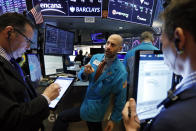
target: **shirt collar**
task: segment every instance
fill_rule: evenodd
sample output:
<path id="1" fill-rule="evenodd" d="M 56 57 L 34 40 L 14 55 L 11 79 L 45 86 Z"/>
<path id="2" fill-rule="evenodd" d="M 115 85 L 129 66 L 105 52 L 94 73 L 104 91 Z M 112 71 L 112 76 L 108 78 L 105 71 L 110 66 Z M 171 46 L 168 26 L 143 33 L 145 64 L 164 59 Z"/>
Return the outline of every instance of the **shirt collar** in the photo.
<path id="1" fill-rule="evenodd" d="M 11 57 L 7 54 L 6 50 L 0 46 L 0 56 L 1 56 L 7 60 L 10 61 Z"/>
<path id="2" fill-rule="evenodd" d="M 176 87 L 177 90 L 179 87 L 186 86 L 192 83 L 193 80 L 196 80 L 196 72 L 192 72 L 194 73 L 191 73 L 182 79 L 182 80 Z"/>

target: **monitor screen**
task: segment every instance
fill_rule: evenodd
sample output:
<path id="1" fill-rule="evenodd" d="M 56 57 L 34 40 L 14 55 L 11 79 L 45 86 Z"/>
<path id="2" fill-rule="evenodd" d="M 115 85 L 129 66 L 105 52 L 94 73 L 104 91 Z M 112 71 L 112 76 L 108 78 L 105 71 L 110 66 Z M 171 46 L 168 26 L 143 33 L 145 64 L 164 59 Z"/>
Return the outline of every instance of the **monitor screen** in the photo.
<path id="1" fill-rule="evenodd" d="M 34 34 L 32 39 L 33 43 L 33 44 L 30 45 L 30 49 L 38 49 L 38 30 L 36 29 L 34 29 Z"/>
<path id="2" fill-rule="evenodd" d="M 106 43 L 106 39 L 104 34 L 102 33 L 93 33 L 95 34 L 91 34 L 91 39 L 93 43 L 101 44 L 105 44 Z"/>
<path id="3" fill-rule="evenodd" d="M 64 30 L 54 26 L 48 25 L 46 25 L 45 30 L 45 46 L 44 53 L 46 54 L 50 54 L 65 55 L 69 55 L 73 53 L 74 43 L 74 33 L 69 31 Z"/>
<path id="4" fill-rule="evenodd" d="M 159 49 L 161 49 L 161 45 L 160 36 L 155 36 L 154 39 L 153 45 L 155 46 Z"/>
<path id="5" fill-rule="evenodd" d="M 40 65 L 40 61 L 37 54 L 27 54 L 27 59 L 30 75 L 30 77 L 31 81 L 36 82 L 36 81 L 40 81 L 42 77 L 41 66 Z"/>
<path id="6" fill-rule="evenodd" d="M 73 62 L 74 62 L 76 56 L 74 55 L 69 55 L 70 61 Z"/>
<path id="7" fill-rule="evenodd" d="M 138 51 L 136 52 L 135 61 L 134 82 L 134 93 L 133 95 L 136 100 L 137 106 L 136 110 L 139 118 L 141 120 L 152 118 L 156 116 L 160 111 L 161 110 L 156 108 L 159 103 L 167 97 L 167 91 L 172 87 L 172 83 L 173 73 L 169 68 L 168 66 L 164 64 L 164 60 L 163 55 L 161 52 L 157 51 Z"/>
<path id="8" fill-rule="evenodd" d="M 139 45 L 140 43 L 140 37 L 132 37 L 132 48 L 133 48 Z"/>
<path id="9" fill-rule="evenodd" d="M 64 71 L 63 68 L 63 60 L 62 56 L 56 56 L 48 55 L 44 55 L 44 63 L 45 75 L 51 75 L 59 73 L 62 73 Z"/>
<path id="10" fill-rule="evenodd" d="M 154 3 L 154 0 L 109 0 L 108 7 L 108 16 L 109 18 L 121 20 L 130 22 L 142 24 L 151 26 L 152 24 L 152 15 Z"/>
<path id="11" fill-rule="evenodd" d="M 40 4 L 42 14 L 45 16 L 56 16 L 73 17 L 78 17 L 91 16 L 95 17 L 98 16 L 100 17 L 102 13 L 102 0 L 58 0 L 54 1 L 44 0 L 33 0 L 32 2 L 33 6 Z"/>
<path id="12" fill-rule="evenodd" d="M 132 50 L 132 38 L 123 38 L 123 45 L 122 52 L 126 52 L 130 50 L 131 48 Z"/>
<path id="13" fill-rule="evenodd" d="M 124 56 L 125 58 L 126 53 L 119 53 L 118 52 L 117 57 L 120 61 L 124 61 Z"/>
<path id="14" fill-rule="evenodd" d="M 23 11 L 27 11 L 26 0 L 0 0 L 0 15 L 5 13 L 8 12 L 14 12 L 23 13 Z"/>
<path id="15" fill-rule="evenodd" d="M 64 94 L 70 86 L 72 83 L 74 79 L 75 78 L 67 78 L 63 77 L 59 77 L 55 80 L 54 84 L 55 83 L 59 84 L 61 91 L 60 89 L 59 96 L 58 97 L 51 101 L 50 105 L 48 106 L 51 108 L 55 108 L 58 103 Z"/>

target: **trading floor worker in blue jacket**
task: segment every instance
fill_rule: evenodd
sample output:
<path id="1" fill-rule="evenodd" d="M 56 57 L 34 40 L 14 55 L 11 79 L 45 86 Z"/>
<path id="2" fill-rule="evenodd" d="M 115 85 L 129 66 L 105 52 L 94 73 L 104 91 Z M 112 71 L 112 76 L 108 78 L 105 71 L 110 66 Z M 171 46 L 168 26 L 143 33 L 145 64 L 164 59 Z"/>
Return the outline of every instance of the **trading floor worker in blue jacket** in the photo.
<path id="1" fill-rule="evenodd" d="M 154 38 L 152 33 L 148 31 L 144 31 L 146 32 L 141 33 L 140 40 L 141 43 L 139 45 L 132 49 L 128 51 L 126 55 L 125 54 L 124 64 L 126 67 L 128 74 L 127 81 L 127 85 L 128 91 L 127 89 L 128 96 L 127 94 L 128 98 L 132 96 L 133 90 L 133 81 L 134 77 L 133 79 L 134 73 L 134 66 L 135 52 L 138 50 L 159 50 L 158 48 L 153 45 Z"/>
<path id="2" fill-rule="evenodd" d="M 147 131 L 196 131 L 196 115 L 195 117 L 196 111 L 196 23 L 196 0 L 171 0 L 171 2 L 162 15 L 163 21 L 163 31 L 161 37 L 162 45 L 162 49 L 164 56 L 165 63 L 177 74 L 183 76 L 182 80 L 176 87 L 175 91 L 168 96 L 162 103 L 164 107 L 160 113 L 152 120 L 144 130 Z M 140 127 L 140 123 L 137 116 L 136 111 L 136 103 L 132 97 L 126 104 L 123 111 L 123 117 L 125 126 L 127 131 L 138 131 Z M 131 114 L 128 118 L 128 110 L 131 109 Z"/>
<path id="3" fill-rule="evenodd" d="M 121 112 L 124 106 L 126 99 L 126 85 L 127 73 L 125 68 L 123 64 L 116 56 L 117 52 L 121 51 L 122 45 L 123 40 L 121 36 L 116 34 L 112 34 L 108 39 L 106 43 L 105 50 L 105 54 L 98 54 L 93 56 L 88 64 L 83 67 L 80 71 L 78 75 L 79 79 L 84 80 L 89 80 L 89 86 L 88 86 L 84 100 L 80 107 L 77 107 L 73 109 L 67 110 L 59 114 L 59 116 L 56 121 L 53 130 L 59 131 L 67 129 L 69 121 L 71 122 L 83 120 L 87 122 L 88 129 L 91 131 L 102 131 L 102 121 L 108 109 L 109 105 L 112 106 L 112 112 L 109 120 L 104 130 L 111 131 L 114 126 L 114 122 L 119 122 L 122 117 Z M 102 64 L 102 72 L 98 73 L 101 69 L 100 69 Z"/>

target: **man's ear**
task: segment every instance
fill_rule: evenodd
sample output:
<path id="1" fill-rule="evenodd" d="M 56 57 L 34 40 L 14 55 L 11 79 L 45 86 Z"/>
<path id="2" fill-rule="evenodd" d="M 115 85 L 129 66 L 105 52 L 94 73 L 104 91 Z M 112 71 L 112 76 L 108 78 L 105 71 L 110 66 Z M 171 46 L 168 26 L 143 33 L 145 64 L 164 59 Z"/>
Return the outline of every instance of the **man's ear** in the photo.
<path id="1" fill-rule="evenodd" d="M 14 29 L 12 26 L 8 26 L 4 28 L 6 29 L 5 30 L 7 34 L 7 39 L 10 40 L 11 34 Z"/>
<path id="2" fill-rule="evenodd" d="M 185 42 L 185 33 L 183 29 L 179 27 L 177 27 L 174 32 L 174 43 L 177 50 L 178 51 L 184 50 Z"/>
<path id="3" fill-rule="evenodd" d="M 122 44 L 119 48 L 118 52 L 122 52 L 121 51 L 123 47 Z"/>

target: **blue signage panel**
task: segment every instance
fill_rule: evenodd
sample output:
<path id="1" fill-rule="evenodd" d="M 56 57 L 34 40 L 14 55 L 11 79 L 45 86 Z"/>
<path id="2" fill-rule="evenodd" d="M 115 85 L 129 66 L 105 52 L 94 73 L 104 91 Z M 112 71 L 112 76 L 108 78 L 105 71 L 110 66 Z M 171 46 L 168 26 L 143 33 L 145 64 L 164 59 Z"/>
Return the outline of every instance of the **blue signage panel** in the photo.
<path id="1" fill-rule="evenodd" d="M 50 0 L 33 0 L 33 2 L 32 2 L 34 6 L 39 3 L 42 10 L 41 10 L 43 15 L 48 16 L 54 15 L 63 16 L 77 17 L 84 16 L 101 16 L 102 12 L 102 0 L 55 0 L 55 2 Z"/>
<path id="2" fill-rule="evenodd" d="M 152 0 L 109 0 L 108 9 L 108 16 L 109 18 L 121 20 L 130 22 L 142 24 L 146 25 L 150 25 L 152 24 L 151 20 L 152 16 L 153 8 L 154 1 Z"/>
<path id="3" fill-rule="evenodd" d="M 101 16 L 101 3 L 103 2 L 96 0 L 92 0 L 88 1 L 82 0 L 74 1 L 76 0 L 68 0 L 69 10 L 69 16 Z"/>
<path id="4" fill-rule="evenodd" d="M 52 0 L 54 1 L 48 0 L 33 0 L 32 4 L 34 5 L 32 6 L 37 6 L 35 5 L 40 4 L 42 15 L 53 15 L 64 16 L 68 16 L 67 1 L 65 0 L 54 0 L 56 1 Z"/>

